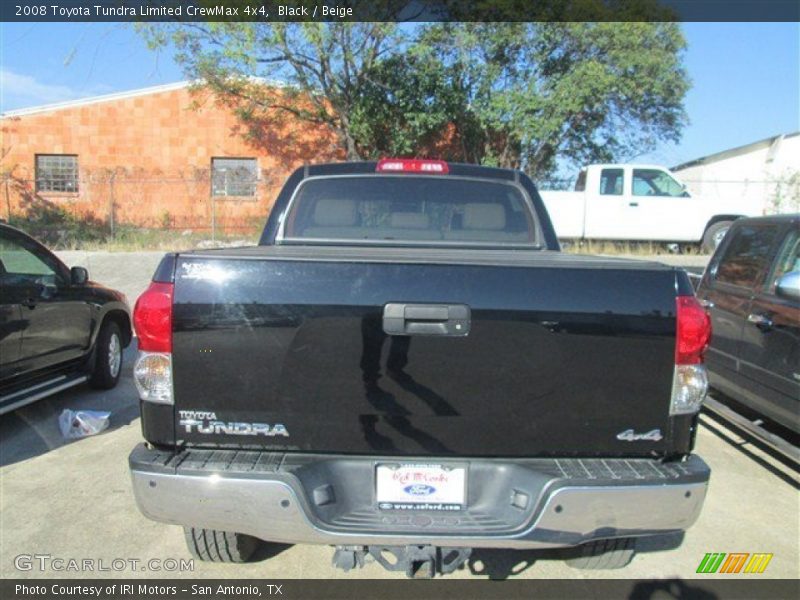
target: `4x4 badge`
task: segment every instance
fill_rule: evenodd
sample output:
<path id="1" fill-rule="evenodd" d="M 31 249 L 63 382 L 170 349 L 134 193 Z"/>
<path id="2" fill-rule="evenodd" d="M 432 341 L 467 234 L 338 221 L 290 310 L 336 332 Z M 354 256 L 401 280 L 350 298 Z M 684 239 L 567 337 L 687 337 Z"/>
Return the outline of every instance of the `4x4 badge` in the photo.
<path id="1" fill-rule="evenodd" d="M 645 433 L 635 433 L 633 429 L 629 429 L 620 433 L 616 437 L 618 440 L 631 442 L 636 441 L 659 441 L 663 439 L 660 429 L 654 429 Z"/>

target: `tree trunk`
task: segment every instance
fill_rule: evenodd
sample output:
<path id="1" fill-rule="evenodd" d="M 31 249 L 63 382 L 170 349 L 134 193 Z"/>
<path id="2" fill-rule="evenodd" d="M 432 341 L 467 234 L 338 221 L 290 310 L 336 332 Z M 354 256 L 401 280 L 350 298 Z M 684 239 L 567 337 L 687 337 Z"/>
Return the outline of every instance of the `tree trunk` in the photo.
<path id="1" fill-rule="evenodd" d="M 355 142 L 348 132 L 344 133 L 345 142 L 346 156 L 348 161 L 360 161 L 361 157 L 359 153 L 356 148 Z"/>
<path id="2" fill-rule="evenodd" d="M 346 160 L 351 161 L 358 161 L 362 159 L 356 147 L 356 143 L 349 130 L 349 121 L 345 116 L 341 120 L 341 124 L 337 132 L 341 142 L 346 152 Z"/>

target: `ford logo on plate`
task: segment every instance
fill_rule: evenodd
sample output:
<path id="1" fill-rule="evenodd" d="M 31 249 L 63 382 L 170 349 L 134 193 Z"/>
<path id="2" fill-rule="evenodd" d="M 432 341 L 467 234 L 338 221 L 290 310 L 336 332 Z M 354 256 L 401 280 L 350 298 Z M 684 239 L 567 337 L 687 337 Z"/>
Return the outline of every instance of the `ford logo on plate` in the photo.
<path id="1" fill-rule="evenodd" d="M 404 491 L 405 493 L 417 496 L 427 496 L 432 494 L 436 492 L 436 489 L 432 486 L 424 484 L 415 484 L 404 487 Z"/>

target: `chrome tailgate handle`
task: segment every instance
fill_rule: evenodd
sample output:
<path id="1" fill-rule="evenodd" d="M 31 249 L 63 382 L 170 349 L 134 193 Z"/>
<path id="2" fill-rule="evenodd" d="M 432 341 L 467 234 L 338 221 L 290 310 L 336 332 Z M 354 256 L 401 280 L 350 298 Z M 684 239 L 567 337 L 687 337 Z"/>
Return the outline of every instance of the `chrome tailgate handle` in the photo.
<path id="1" fill-rule="evenodd" d="M 467 336 L 471 326 L 471 312 L 469 306 L 462 304 L 428 304 L 406 303 L 388 303 L 384 306 L 383 315 L 383 329 L 386 334 L 391 335 L 411 336 L 415 335 L 426 336 L 438 335 L 443 336 Z"/>

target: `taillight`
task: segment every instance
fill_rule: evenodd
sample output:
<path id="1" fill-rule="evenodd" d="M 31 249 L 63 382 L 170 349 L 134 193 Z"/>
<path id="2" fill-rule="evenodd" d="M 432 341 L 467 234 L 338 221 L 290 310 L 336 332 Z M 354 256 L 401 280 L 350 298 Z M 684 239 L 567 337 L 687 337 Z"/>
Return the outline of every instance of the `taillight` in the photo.
<path id="1" fill-rule="evenodd" d="M 694 296 L 678 296 L 676 300 L 677 310 L 676 353 L 675 364 L 699 364 L 703 362 L 705 352 L 710 341 L 711 333 L 711 325 L 710 318 L 705 309 Z"/>
<path id="2" fill-rule="evenodd" d="M 140 296 L 135 305 L 133 319 L 138 339 L 139 356 L 134 366 L 134 380 L 141 399 L 145 401 L 167 404 L 173 404 L 171 351 L 172 347 L 172 307 L 174 284 L 168 283 L 152 282 L 146 291 Z"/>
<path id="3" fill-rule="evenodd" d="M 135 305 L 133 318 L 135 330 L 139 340 L 139 350 L 157 352 L 172 352 L 172 303 L 174 284 L 166 283 L 152 282 L 145 292 L 140 296 Z"/>
<path id="4" fill-rule="evenodd" d="M 140 351 L 134 367 L 134 381 L 141 400 L 151 402 L 163 404 L 173 404 L 172 371 L 171 353 L 156 353 Z"/>
<path id="5" fill-rule="evenodd" d="M 447 174 L 449 171 L 449 166 L 445 161 L 437 160 L 409 159 L 400 159 L 389 158 L 382 159 L 377 163 L 376 172 L 414 173 L 441 174 Z"/>
<path id="6" fill-rule="evenodd" d="M 670 410 L 670 415 L 691 414 L 699 411 L 708 389 L 708 378 L 706 368 L 703 363 L 705 352 L 711 339 L 711 320 L 705 309 L 694 296 L 678 296 L 676 300 L 676 342 L 674 376 Z"/>

